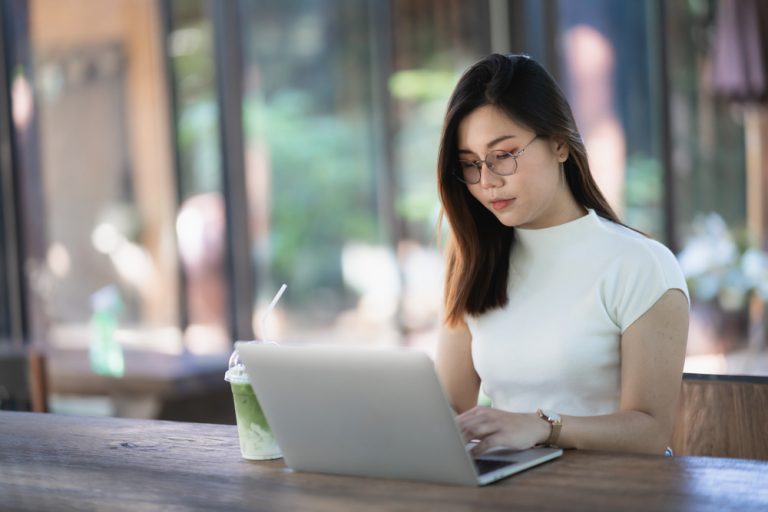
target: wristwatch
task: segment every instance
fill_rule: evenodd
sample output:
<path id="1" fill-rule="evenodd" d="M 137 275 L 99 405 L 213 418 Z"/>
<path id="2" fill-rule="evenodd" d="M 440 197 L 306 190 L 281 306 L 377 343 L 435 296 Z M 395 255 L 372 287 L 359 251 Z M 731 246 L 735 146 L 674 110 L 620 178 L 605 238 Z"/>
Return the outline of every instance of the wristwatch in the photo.
<path id="1" fill-rule="evenodd" d="M 549 437 L 544 444 L 546 446 L 553 446 L 557 443 L 562 426 L 561 418 L 559 414 L 549 411 L 538 409 L 537 414 L 540 418 L 546 421 L 550 424 L 551 429 Z"/>

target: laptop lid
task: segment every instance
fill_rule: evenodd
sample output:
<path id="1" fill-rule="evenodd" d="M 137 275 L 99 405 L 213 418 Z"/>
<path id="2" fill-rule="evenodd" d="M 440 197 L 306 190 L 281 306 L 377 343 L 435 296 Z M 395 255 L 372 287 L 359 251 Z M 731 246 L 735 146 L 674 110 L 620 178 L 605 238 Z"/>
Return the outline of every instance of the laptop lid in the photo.
<path id="1" fill-rule="evenodd" d="M 470 485 L 477 485 L 480 481 L 436 375 L 432 360 L 425 354 L 407 349 L 281 345 L 238 343 L 237 348 L 245 364 L 253 387 L 289 467 L 297 470 Z M 490 464 L 492 472 L 503 477 L 516 471 L 501 463 L 499 456 Z M 524 461 L 528 468 L 537 457 L 529 457 Z"/>

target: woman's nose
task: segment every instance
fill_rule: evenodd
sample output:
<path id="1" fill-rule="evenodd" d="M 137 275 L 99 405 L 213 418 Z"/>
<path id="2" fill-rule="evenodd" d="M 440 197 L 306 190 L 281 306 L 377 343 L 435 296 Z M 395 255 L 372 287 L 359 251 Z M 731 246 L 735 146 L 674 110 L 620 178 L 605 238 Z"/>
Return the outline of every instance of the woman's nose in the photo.
<path id="1" fill-rule="evenodd" d="M 480 184 L 482 188 L 495 188 L 501 186 L 504 182 L 502 177 L 497 175 L 490 170 L 484 161 L 480 169 Z"/>

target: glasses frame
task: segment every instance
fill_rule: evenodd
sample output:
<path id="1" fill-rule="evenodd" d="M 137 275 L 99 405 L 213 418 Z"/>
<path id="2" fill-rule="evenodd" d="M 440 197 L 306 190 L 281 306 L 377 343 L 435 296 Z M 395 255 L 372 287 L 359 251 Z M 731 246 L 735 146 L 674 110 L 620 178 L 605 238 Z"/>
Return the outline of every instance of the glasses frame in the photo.
<path id="1" fill-rule="evenodd" d="M 478 184 L 482 178 L 482 167 L 484 163 L 489 171 L 498 176 L 504 177 L 514 175 L 518 169 L 518 159 L 534 141 L 538 139 L 540 135 L 535 135 L 531 140 L 520 149 L 513 153 L 501 150 L 493 150 L 488 152 L 484 159 L 475 161 L 463 160 L 459 160 L 459 166 L 455 169 L 453 173 L 456 178 L 463 183 L 470 185 Z M 493 162 L 489 162 L 489 156 L 493 156 L 495 161 L 498 155 L 506 155 L 514 161 L 514 169 L 510 172 L 506 173 L 502 173 L 495 170 Z M 461 163 L 469 164 L 473 166 L 478 170 L 477 181 L 469 181 L 464 178 L 464 171 Z"/>

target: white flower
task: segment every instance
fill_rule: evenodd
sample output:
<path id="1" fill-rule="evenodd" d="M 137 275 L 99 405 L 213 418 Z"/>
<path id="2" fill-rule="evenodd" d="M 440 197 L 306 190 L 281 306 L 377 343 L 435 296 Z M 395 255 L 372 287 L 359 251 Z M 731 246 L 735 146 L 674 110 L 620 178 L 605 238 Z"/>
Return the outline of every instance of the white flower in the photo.
<path id="1" fill-rule="evenodd" d="M 685 276 L 689 278 L 700 276 L 734 265 L 738 259 L 738 249 L 732 238 L 724 221 L 718 214 L 712 213 L 706 216 L 700 216 L 695 219 L 693 225 L 693 235 L 688 241 L 683 249 L 678 255 L 678 259 Z"/>
<path id="2" fill-rule="evenodd" d="M 749 293 L 753 292 L 763 299 L 768 299 L 768 255 L 759 249 L 749 248 L 741 255 L 738 247 L 730 233 L 724 220 L 716 213 L 698 216 L 693 223 L 693 233 L 678 256 L 681 267 L 690 285 L 692 294 L 700 301 L 711 301 L 716 299 L 722 309 L 734 311 L 744 307 Z"/>

